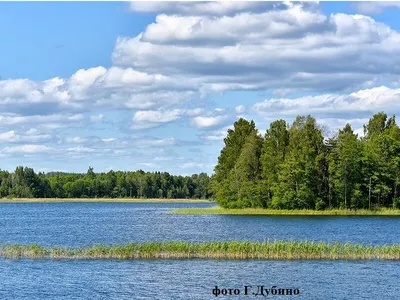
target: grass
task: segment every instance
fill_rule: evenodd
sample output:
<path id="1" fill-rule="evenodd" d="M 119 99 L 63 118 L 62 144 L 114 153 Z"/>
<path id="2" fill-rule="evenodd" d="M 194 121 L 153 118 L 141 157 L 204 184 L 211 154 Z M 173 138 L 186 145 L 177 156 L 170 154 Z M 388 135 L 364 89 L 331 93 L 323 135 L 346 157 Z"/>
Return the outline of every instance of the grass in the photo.
<path id="1" fill-rule="evenodd" d="M 175 214 L 207 214 L 230 215 L 273 215 L 296 216 L 351 216 L 355 215 L 364 216 L 400 216 L 400 210 L 390 209 L 368 210 L 359 210 L 341 209 L 319 210 L 285 210 L 269 209 L 255 208 L 233 209 L 229 209 L 223 208 L 219 206 L 215 206 L 208 208 L 187 208 L 179 209 L 169 212 Z"/>
<path id="2" fill-rule="evenodd" d="M 257 259 L 280 260 L 400 260 L 400 244 L 392 245 L 371 246 L 359 244 L 315 242 L 305 241 L 267 241 L 263 242 L 235 241 L 205 242 L 199 243 L 172 242 L 150 242 L 138 244 L 116 245 L 112 246 L 96 245 L 85 248 L 45 248 L 38 245 L 0 245 L 0 257 L 11 259 L 114 259 L 124 260 L 141 259 L 191 259 L 195 258 L 206 259 Z"/>
<path id="3" fill-rule="evenodd" d="M 129 202 L 152 203 L 156 202 L 163 203 L 193 203 L 206 202 L 210 202 L 210 200 L 200 199 L 173 199 L 153 198 L 149 199 L 141 198 L 142 199 L 134 198 L 0 198 L 0 203 L 10 203 L 41 202 Z"/>

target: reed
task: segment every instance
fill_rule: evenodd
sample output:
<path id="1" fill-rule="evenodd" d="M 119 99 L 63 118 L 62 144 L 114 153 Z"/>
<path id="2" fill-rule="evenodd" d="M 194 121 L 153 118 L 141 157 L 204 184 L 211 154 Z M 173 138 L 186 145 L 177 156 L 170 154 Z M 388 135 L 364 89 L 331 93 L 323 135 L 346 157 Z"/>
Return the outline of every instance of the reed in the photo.
<path id="1" fill-rule="evenodd" d="M 0 257 L 8 259 L 113 259 L 123 260 L 144 259 L 252 259 L 279 260 L 400 260 L 400 244 L 375 246 L 359 244 L 318 242 L 310 241 L 266 241 L 262 242 L 250 241 L 216 241 L 196 243 L 176 241 L 163 242 L 132 243 L 124 245 L 95 245 L 85 248 L 72 248 L 64 247 L 48 248 L 37 245 L 0 245 Z"/>
<path id="2" fill-rule="evenodd" d="M 254 208 L 234 209 L 229 209 L 223 208 L 219 206 L 215 206 L 207 208 L 186 208 L 174 210 L 169 213 L 176 214 L 205 214 L 228 215 L 260 215 L 283 216 L 400 216 L 400 210 L 398 209 L 361 210 L 341 209 L 313 210 L 286 210 Z"/>

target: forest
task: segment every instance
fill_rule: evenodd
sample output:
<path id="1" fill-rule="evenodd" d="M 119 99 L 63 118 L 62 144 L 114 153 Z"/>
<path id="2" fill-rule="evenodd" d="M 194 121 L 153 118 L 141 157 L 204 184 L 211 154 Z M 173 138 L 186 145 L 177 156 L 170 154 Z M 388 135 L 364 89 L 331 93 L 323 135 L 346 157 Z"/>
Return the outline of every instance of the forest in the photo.
<path id="1" fill-rule="evenodd" d="M 127 197 L 136 198 L 168 198 L 172 199 L 183 198 L 203 199 L 210 198 L 209 185 L 210 178 L 206 173 L 194 174 L 191 176 L 181 176 L 171 175 L 166 172 L 146 172 L 139 170 L 134 172 L 110 171 L 106 173 L 95 173 L 92 167 L 89 167 L 86 174 L 57 172 L 45 173 L 39 172 L 37 175 L 32 168 L 18 166 L 14 172 L 0 171 L 0 197 L 17 198 L 119 198 Z"/>
<path id="2" fill-rule="evenodd" d="M 319 210 L 333 208 L 362 209 L 374 209 L 382 207 L 400 208 L 400 201 L 398 184 L 400 179 L 400 129 L 396 123 L 395 116 L 389 117 L 383 111 L 372 116 L 364 127 L 364 137 L 358 137 L 348 123 L 330 138 L 324 138 L 323 129 L 312 116 L 298 116 L 290 126 L 285 120 L 278 120 L 271 123 L 264 136 L 259 135 L 254 122 L 242 118 L 235 122 L 233 129 L 229 129 L 211 180 L 211 187 L 220 206 L 227 208 L 242 208 L 251 207 L 281 209 L 315 209 Z"/>
<path id="3" fill-rule="evenodd" d="M 257 130 L 254 122 L 241 118 L 234 123 L 233 129 L 229 129 L 212 176 L 202 173 L 189 176 L 172 175 L 166 172 L 122 171 L 110 171 L 106 173 L 95 173 L 91 166 L 86 173 L 65 173 L 61 172 L 37 173 L 31 168 L 18 166 L 14 172 L 0 171 L 0 197 L 17 198 L 163 198 L 209 199 L 214 198 L 222 208 L 315 209 L 319 210 L 338 208 L 360 209 L 393 208 L 400 208 L 399 184 L 400 180 L 400 129 L 395 120 L 395 116 L 389 117 L 383 111 L 372 116 L 364 127 L 364 136 L 358 137 L 348 123 L 329 138 L 324 137 L 324 130 L 312 116 L 298 116 L 291 125 L 284 120 L 277 120 L 271 123 L 263 137 Z"/>

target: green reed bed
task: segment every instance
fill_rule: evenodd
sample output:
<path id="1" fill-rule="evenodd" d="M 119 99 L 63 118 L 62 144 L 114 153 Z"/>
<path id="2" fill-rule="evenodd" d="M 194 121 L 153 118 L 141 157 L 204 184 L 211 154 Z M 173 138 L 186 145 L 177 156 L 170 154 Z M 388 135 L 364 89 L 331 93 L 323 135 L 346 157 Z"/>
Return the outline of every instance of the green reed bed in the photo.
<path id="1" fill-rule="evenodd" d="M 400 244 L 375 246 L 358 244 L 303 241 L 267 241 L 263 242 L 241 241 L 224 241 L 193 243 L 188 242 L 170 241 L 172 242 L 159 242 L 133 243 L 125 245 L 114 245 L 110 246 L 96 245 L 85 248 L 48 248 L 37 245 L 0 245 L 0 257 L 10 259 L 24 258 L 29 259 L 119 259 L 123 260 L 140 259 L 190 259 L 194 258 L 207 259 L 252 259 L 285 260 L 400 260 Z"/>
<path id="2" fill-rule="evenodd" d="M 299 216 L 352 216 L 356 215 L 363 216 L 400 216 L 400 209 L 390 209 L 368 210 L 335 209 L 319 210 L 286 210 L 254 208 L 234 209 L 228 209 L 217 206 L 208 208 L 187 208 L 179 209 L 171 211 L 172 214 L 207 214 L 230 215 L 266 215 Z"/>

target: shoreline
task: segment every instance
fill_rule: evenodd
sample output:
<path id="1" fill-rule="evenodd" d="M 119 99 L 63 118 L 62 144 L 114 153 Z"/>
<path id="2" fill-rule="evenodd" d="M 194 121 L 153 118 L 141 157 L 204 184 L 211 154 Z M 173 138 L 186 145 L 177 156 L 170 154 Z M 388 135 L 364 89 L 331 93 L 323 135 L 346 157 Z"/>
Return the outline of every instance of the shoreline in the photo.
<path id="1" fill-rule="evenodd" d="M 226 209 L 219 206 L 215 206 L 208 208 L 187 208 L 177 209 L 170 212 L 172 214 L 185 214 L 212 215 L 210 214 L 219 215 L 237 215 L 276 216 L 400 216 L 400 209 L 391 209 L 367 210 L 358 210 L 342 209 L 320 210 L 289 210 L 267 209 L 255 208 L 233 209 Z"/>
<path id="2" fill-rule="evenodd" d="M 64 259 L 126 260 L 147 259 L 221 259 L 244 260 L 252 259 L 275 260 L 396 260 L 400 260 L 400 244 L 374 246 L 370 245 L 342 243 L 337 242 L 333 243 L 305 241 L 269 241 L 263 242 L 243 241 L 195 242 L 171 241 L 169 242 L 150 242 L 108 246 L 102 245 L 96 245 L 80 248 L 59 247 L 48 248 L 37 245 L 0 245 L 0 257 L 7 259 L 53 259 L 57 260 Z"/>
<path id="3" fill-rule="evenodd" d="M 111 203 L 115 202 L 116 203 L 212 203 L 212 201 L 205 199 L 174 199 L 152 198 L 147 199 L 145 198 L 13 198 L 9 199 L 5 198 L 0 198 L 0 203 L 55 203 L 78 202 L 82 202 L 93 203 L 98 202 Z"/>

